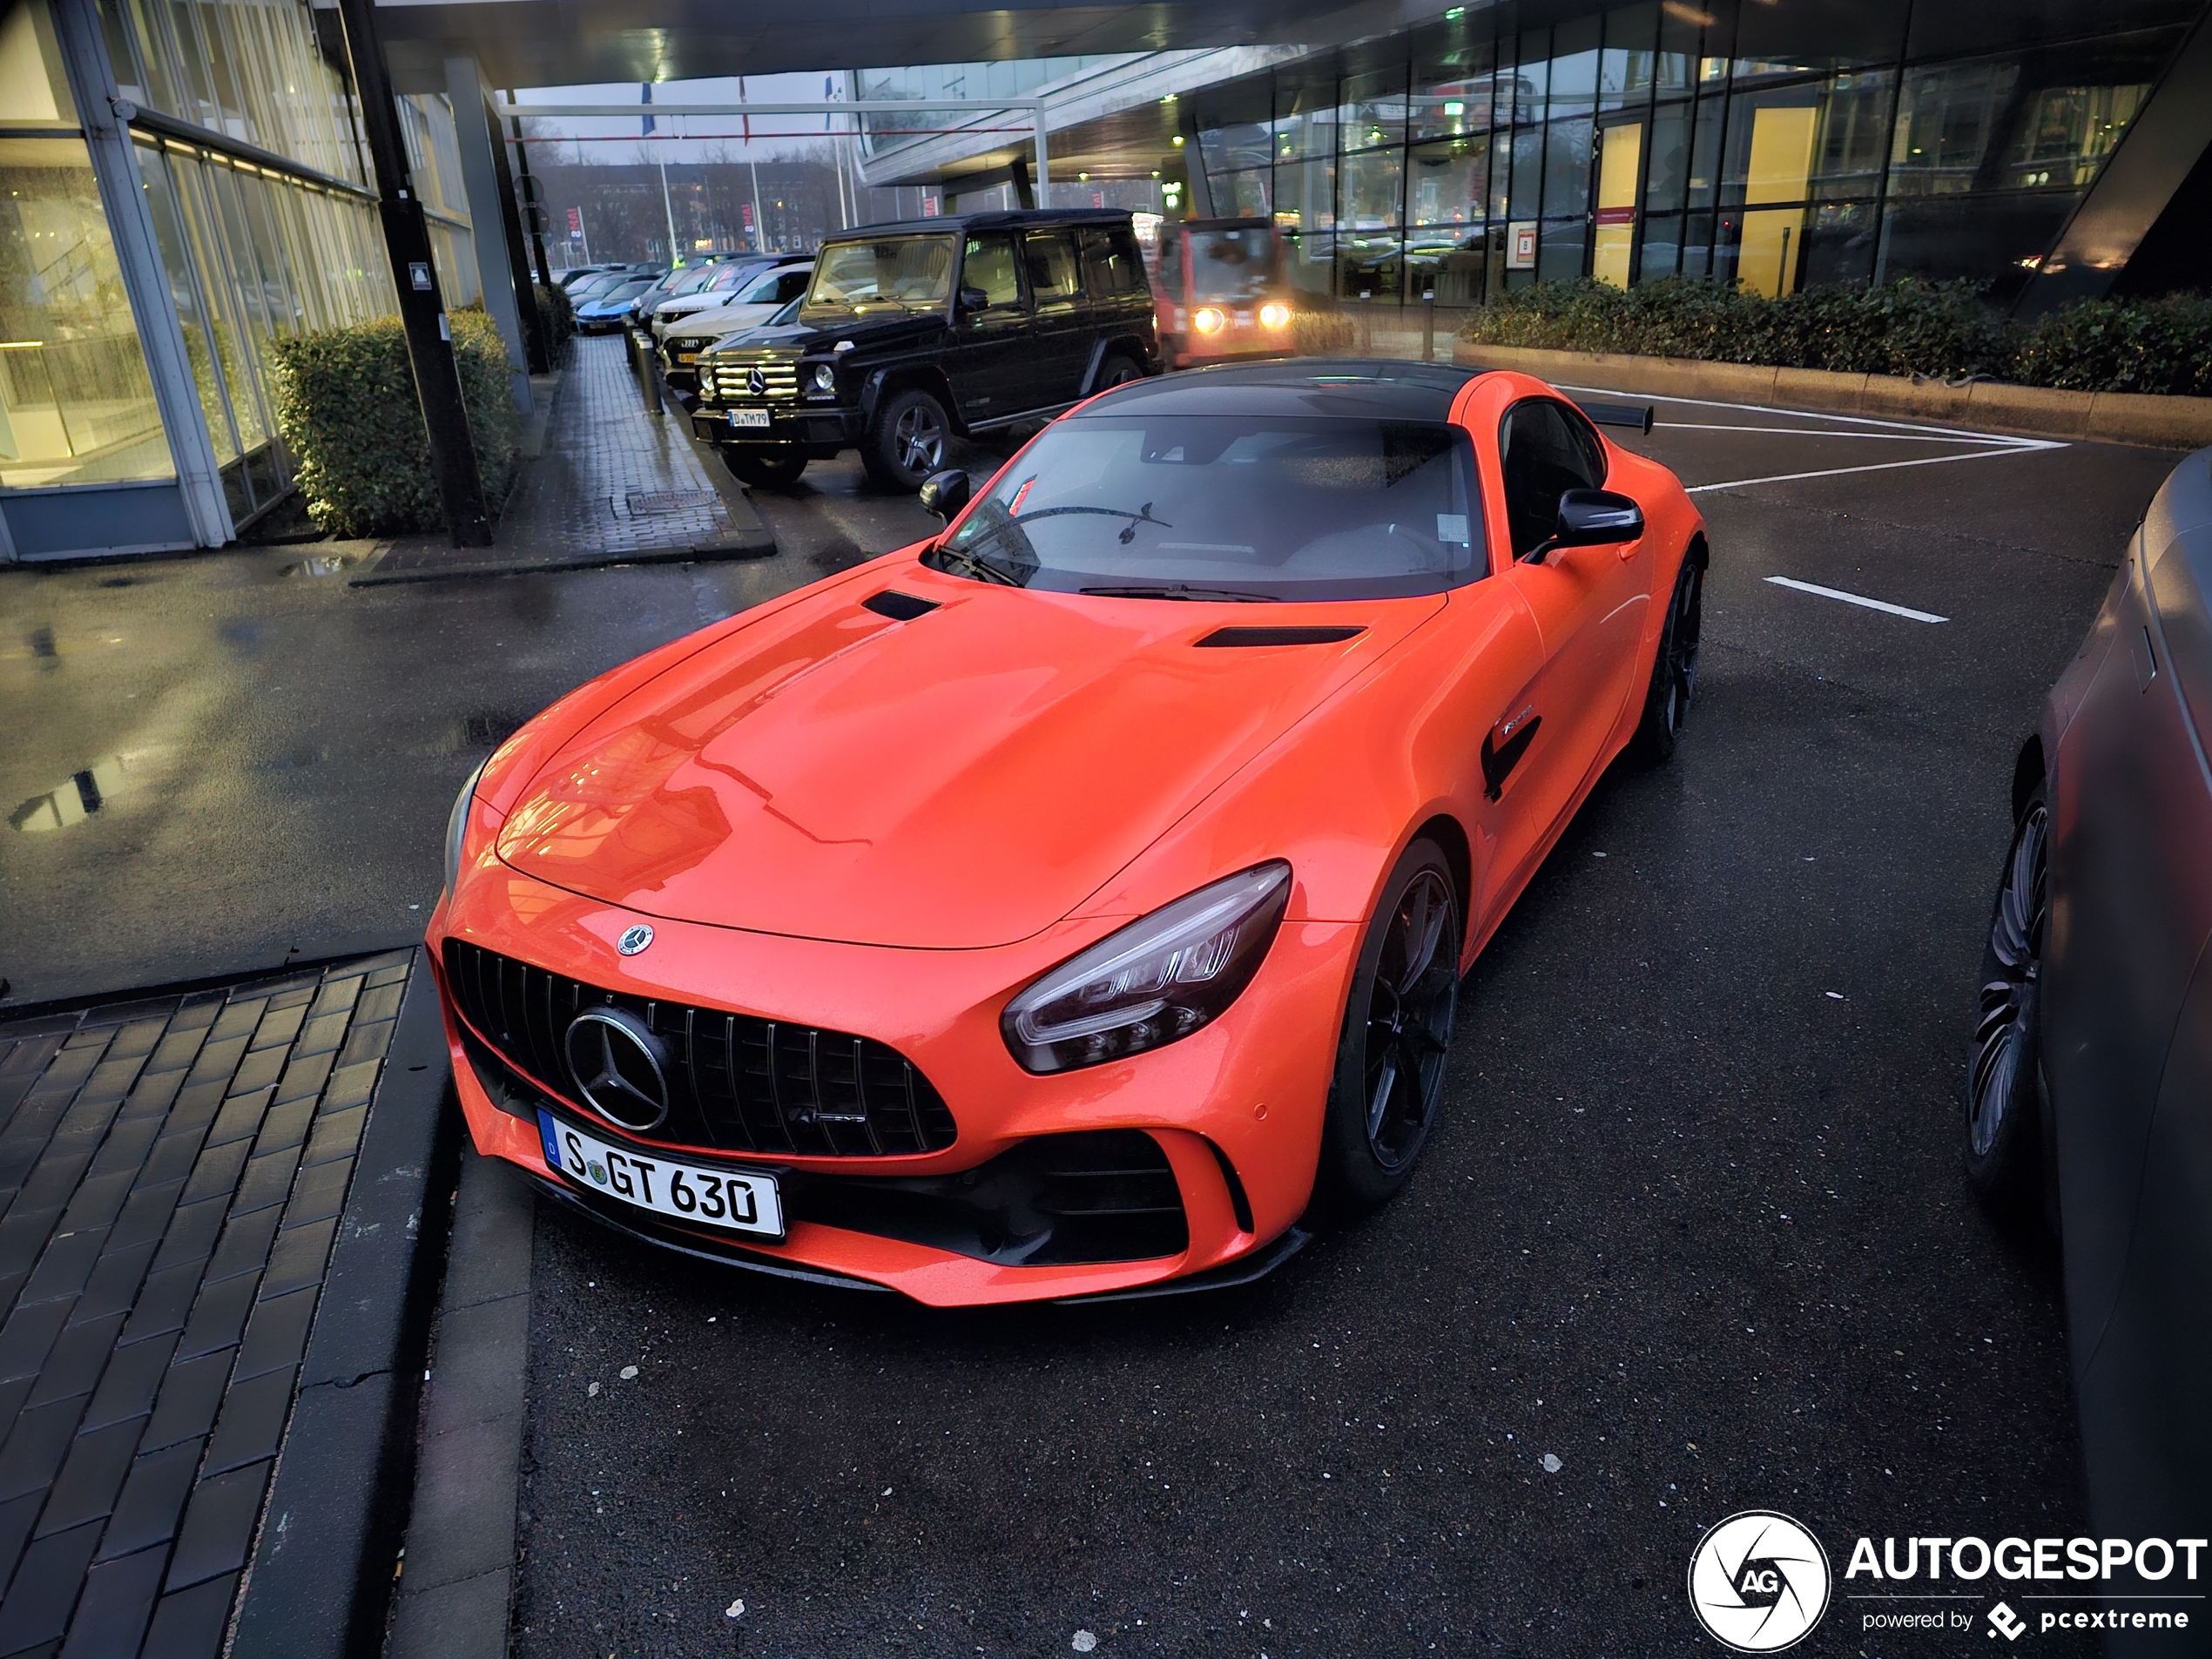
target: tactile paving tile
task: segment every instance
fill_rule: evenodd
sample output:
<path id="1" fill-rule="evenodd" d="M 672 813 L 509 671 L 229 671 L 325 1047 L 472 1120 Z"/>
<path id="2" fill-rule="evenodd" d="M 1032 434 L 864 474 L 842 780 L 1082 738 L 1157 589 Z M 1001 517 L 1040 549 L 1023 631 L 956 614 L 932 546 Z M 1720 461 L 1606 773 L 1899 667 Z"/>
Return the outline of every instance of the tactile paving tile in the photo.
<path id="1" fill-rule="evenodd" d="M 218 1655 L 285 1428 L 363 1119 L 379 1078 L 415 954 L 403 951 L 180 995 L 0 1022 L 0 1654 Z"/>

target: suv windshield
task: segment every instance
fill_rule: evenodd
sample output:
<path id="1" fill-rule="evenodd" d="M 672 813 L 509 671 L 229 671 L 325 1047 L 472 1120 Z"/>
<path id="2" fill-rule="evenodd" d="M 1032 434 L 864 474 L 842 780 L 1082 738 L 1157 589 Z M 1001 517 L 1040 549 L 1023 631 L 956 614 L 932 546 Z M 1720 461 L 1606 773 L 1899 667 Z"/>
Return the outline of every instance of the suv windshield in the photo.
<path id="1" fill-rule="evenodd" d="M 936 568 L 984 581 L 1054 590 L 1168 599 L 1333 600 L 1432 594 L 1483 575 L 1479 499 L 1467 436 L 1450 424 L 1376 420 L 1165 414 L 1062 420 L 1042 433 L 925 560 Z"/>
<path id="2" fill-rule="evenodd" d="M 826 245 L 821 249 L 803 312 L 858 314 L 883 310 L 927 311 L 942 307 L 949 298 L 954 246 L 949 235 L 921 235 Z"/>
<path id="3" fill-rule="evenodd" d="M 1262 228 L 1196 231 L 1189 233 L 1191 297 L 1203 300 L 1238 300 L 1264 297 L 1280 287 L 1276 241 L 1272 231 Z"/>

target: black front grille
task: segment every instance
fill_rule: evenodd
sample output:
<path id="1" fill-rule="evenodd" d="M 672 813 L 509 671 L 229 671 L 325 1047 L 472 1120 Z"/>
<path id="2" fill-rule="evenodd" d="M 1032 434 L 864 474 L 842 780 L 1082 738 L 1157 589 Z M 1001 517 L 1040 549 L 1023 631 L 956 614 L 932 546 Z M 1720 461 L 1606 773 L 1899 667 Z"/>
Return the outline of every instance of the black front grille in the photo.
<path id="1" fill-rule="evenodd" d="M 610 1004 L 638 1015 L 666 1047 L 671 1099 L 668 1117 L 642 1140 L 753 1154 L 862 1157 L 935 1152 L 953 1144 L 958 1130 L 951 1112 L 928 1080 L 895 1049 L 873 1040 L 840 1032 L 606 991 L 456 940 L 447 941 L 444 955 L 447 983 L 461 1018 L 524 1076 L 566 1100 L 574 1094 L 562 1051 L 568 1024 L 583 1008 Z"/>

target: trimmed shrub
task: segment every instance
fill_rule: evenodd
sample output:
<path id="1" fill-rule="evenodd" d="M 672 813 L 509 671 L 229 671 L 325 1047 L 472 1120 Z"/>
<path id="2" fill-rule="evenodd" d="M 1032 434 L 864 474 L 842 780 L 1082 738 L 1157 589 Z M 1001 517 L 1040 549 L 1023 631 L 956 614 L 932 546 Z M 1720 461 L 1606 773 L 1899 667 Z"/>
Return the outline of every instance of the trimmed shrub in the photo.
<path id="1" fill-rule="evenodd" d="M 1992 377 L 2026 385 L 2098 390 L 2212 394 L 2212 302 L 2191 295 L 2139 302 L 2086 301 L 2023 325 L 1988 307 L 1972 285 L 1907 280 L 1877 289 L 1816 288 L 1774 300 L 1695 280 L 1676 277 L 1624 291 L 1590 280 L 1537 286 L 1508 293 L 1468 319 L 1460 337 L 1475 344 L 1669 356 L 1757 365 L 1940 378 Z"/>
<path id="2" fill-rule="evenodd" d="M 275 409 L 279 428 L 297 463 L 296 475 L 313 523 L 339 536 L 367 536 L 431 529 L 443 523 L 401 322 L 389 316 L 278 341 L 272 350 Z M 481 308 L 448 313 L 455 353 L 488 511 L 496 514 L 513 477 L 521 421 L 513 397 L 505 347 L 496 326 Z"/>
<path id="3" fill-rule="evenodd" d="M 543 334 L 550 357 L 557 358 L 563 348 L 576 332 L 573 306 L 565 290 L 558 285 L 534 284 L 534 294 Z"/>

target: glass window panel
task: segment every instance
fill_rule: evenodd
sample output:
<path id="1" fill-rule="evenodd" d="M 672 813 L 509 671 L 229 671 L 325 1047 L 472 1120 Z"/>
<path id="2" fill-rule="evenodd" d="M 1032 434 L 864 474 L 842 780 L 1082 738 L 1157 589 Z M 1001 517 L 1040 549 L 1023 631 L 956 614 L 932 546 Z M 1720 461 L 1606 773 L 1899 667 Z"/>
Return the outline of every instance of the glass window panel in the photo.
<path id="1" fill-rule="evenodd" d="M 1554 30 L 1549 78 L 1550 117 L 1554 118 L 1588 114 L 1593 111 L 1597 87 L 1601 19 L 1591 16 L 1558 25 Z"/>
<path id="2" fill-rule="evenodd" d="M 1892 195 L 1919 195 L 1962 192 L 1974 188 L 2021 71 L 2017 60 L 1951 65 L 1908 72 L 1892 139 L 1890 189 Z"/>
<path id="3" fill-rule="evenodd" d="M 1713 273 L 1712 252 L 1717 234 L 1715 216 L 1710 213 L 1691 213 L 1685 219 L 1682 250 L 1681 275 L 1690 278 L 1706 278 Z"/>
<path id="4" fill-rule="evenodd" d="M 1487 136 L 1416 146 L 1410 152 L 1406 179 L 1407 223 L 1419 226 L 1479 226 L 1486 218 L 1491 139 Z"/>
<path id="5" fill-rule="evenodd" d="M 1687 202 L 1692 111 L 1687 105 L 1661 105 L 1655 113 L 1650 128 L 1645 203 L 1647 212 L 1660 212 L 1680 210 Z"/>
<path id="6" fill-rule="evenodd" d="M 1401 292 L 1403 265 L 1399 233 L 1396 229 L 1340 230 L 1337 239 L 1339 276 L 1338 293 L 1343 298 L 1362 300 L 1396 299 Z"/>
<path id="7" fill-rule="evenodd" d="M 1335 161 L 1328 158 L 1315 158 L 1274 170 L 1275 218 L 1288 231 L 1326 233 L 1335 226 Z"/>
<path id="8" fill-rule="evenodd" d="M 1697 105 L 1693 127 L 1689 169 L 1687 185 L 1689 204 L 1692 208 L 1710 207 L 1717 202 L 1724 110 L 1722 99 L 1703 99 Z"/>
<path id="9" fill-rule="evenodd" d="M 1599 65 L 1599 109 L 1614 110 L 1641 103 L 1650 96 L 1654 81 L 1656 51 L 1659 10 L 1656 3 L 1627 7 L 1610 13 L 1605 20 L 1604 46 Z"/>
<path id="10" fill-rule="evenodd" d="M 1210 175 L 1270 165 L 1272 156 L 1270 125 L 1263 121 L 1215 127 L 1200 132 L 1199 145 L 1205 169 Z"/>
<path id="11" fill-rule="evenodd" d="M 1278 84 L 1272 134 L 1273 156 L 1277 163 L 1334 156 L 1336 152 L 1336 117 L 1334 82 L 1328 81 L 1317 84 Z"/>
<path id="12" fill-rule="evenodd" d="M 1831 198 L 1856 198 L 1876 194 L 1881 187 L 1883 165 L 1888 149 L 1895 71 L 1885 71 L 1840 73 L 1828 84 L 1820 112 L 1812 171 L 1813 194 Z"/>
<path id="13" fill-rule="evenodd" d="M 0 117 L 12 126 L 75 125 L 78 120 L 45 0 L 0 0 Z"/>
<path id="14" fill-rule="evenodd" d="M 1906 49 L 1908 59 L 2014 50 L 2081 34 L 2087 25 L 2103 34 L 2182 24 L 2195 20 L 2202 10 L 2195 0 L 2101 0 L 2091 13 L 2068 0 L 2017 0 L 1994 6 L 1984 0 L 1915 0 L 1911 15 L 1911 35 Z"/>
<path id="15" fill-rule="evenodd" d="M 1216 215 L 1223 217 L 1265 217 L 1271 214 L 1271 173 L 1265 170 L 1230 173 L 1211 179 Z"/>
<path id="16" fill-rule="evenodd" d="M 1884 283 L 1911 273 L 1938 280 L 1962 277 L 1986 279 L 1993 268 L 2023 273 L 2041 259 L 2073 208 L 2072 194 L 2031 192 L 1891 199 L 1873 280 Z M 2008 298 L 2001 283 L 1992 298 Z"/>
<path id="17" fill-rule="evenodd" d="M 1636 282 L 1647 282 L 1676 275 L 1680 268 L 1681 242 L 1684 226 L 1683 218 L 1679 212 L 1647 216 L 1642 226 Z"/>
<path id="18" fill-rule="evenodd" d="M 1871 201 L 1846 202 L 1822 202 L 1815 207 L 1806 227 L 1803 278 L 1805 287 L 1865 287 L 1871 279 L 1878 249 L 1879 225 L 1876 204 Z"/>
<path id="19" fill-rule="evenodd" d="M 172 476 L 173 468 L 86 147 L 78 138 L 0 139 L 0 483 L 13 488 Z"/>
<path id="20" fill-rule="evenodd" d="M 1291 284 L 1298 292 L 1317 295 L 1331 294 L 1333 273 L 1332 236 L 1325 235 L 1306 236 L 1291 235 L 1285 238 L 1286 264 Z"/>
<path id="21" fill-rule="evenodd" d="M 1536 277 L 1542 282 L 1571 281 L 1585 274 L 1587 226 L 1581 218 L 1545 221 L 1540 229 Z"/>
<path id="22" fill-rule="evenodd" d="M 1816 10 L 1803 4 L 1744 3 L 1737 11 L 1734 51 L 1736 77 L 1743 80 L 1894 61 L 1903 41 L 1908 0 L 1852 0 L 1847 4 L 1824 5 Z M 2006 8 L 1988 5 L 1992 12 Z"/>
<path id="23" fill-rule="evenodd" d="M 1347 152 L 1404 143 L 1407 126 L 1406 68 L 1402 63 L 1352 76 L 1344 80 L 1338 116 L 1341 149 Z"/>
<path id="24" fill-rule="evenodd" d="M 1515 118 L 1521 120 L 1542 120 L 1541 101 L 1548 91 L 1552 55 L 1551 35 L 1549 30 L 1532 30 L 1519 36 L 1515 74 L 1520 85 L 1515 97 L 1531 105 L 1531 112 Z M 1503 75 L 1506 67 L 1501 59 L 1501 71 Z"/>
<path id="25" fill-rule="evenodd" d="M 1494 122 L 1495 50 L 1487 39 L 1456 47 L 1416 65 L 1413 94 L 1410 100 L 1410 136 L 1416 139 L 1477 133 L 1487 131 Z M 1509 108 L 1496 118 L 1501 125 L 1511 122 Z"/>
<path id="26" fill-rule="evenodd" d="M 1588 211 L 1594 124 L 1588 119 L 1552 122 L 1545 131 L 1542 211 L 1544 217 L 1583 213 Z"/>
<path id="27" fill-rule="evenodd" d="M 1339 164 L 1339 199 L 1338 222 L 1339 231 L 1393 230 L 1399 225 L 1403 198 L 1403 152 L 1394 149 L 1345 157 Z"/>
<path id="28" fill-rule="evenodd" d="M 205 298 L 186 232 L 168 154 L 143 141 L 138 148 L 138 161 L 166 279 L 178 314 L 199 400 L 219 462 L 227 462 L 239 452 L 238 432 L 231 416 L 224 381 L 212 347 Z"/>
<path id="29" fill-rule="evenodd" d="M 1721 176 L 1723 205 L 1799 202 L 1809 197 L 1813 152 L 1819 115 L 1821 84 L 1801 83 L 1792 86 L 1736 96 L 1730 100 L 1729 126 Z"/>
<path id="30" fill-rule="evenodd" d="M 1501 215 L 1530 219 L 1537 216 L 1541 207 L 1540 189 L 1544 154 L 1544 128 L 1521 128 L 1513 133 L 1509 197 Z"/>
<path id="31" fill-rule="evenodd" d="M 1703 33 L 1700 18 L 1706 14 L 1687 4 L 1662 5 L 1659 21 L 1658 51 L 1655 76 L 1659 98 L 1687 95 L 1695 85 Z"/>

